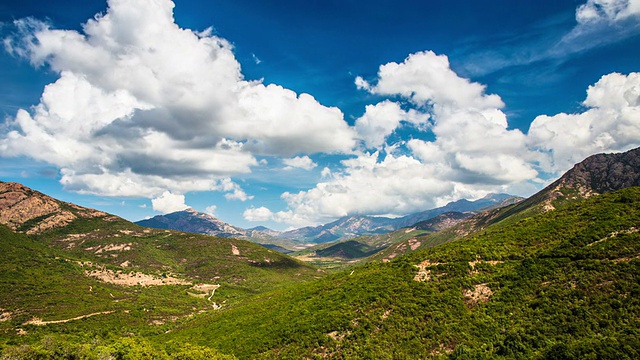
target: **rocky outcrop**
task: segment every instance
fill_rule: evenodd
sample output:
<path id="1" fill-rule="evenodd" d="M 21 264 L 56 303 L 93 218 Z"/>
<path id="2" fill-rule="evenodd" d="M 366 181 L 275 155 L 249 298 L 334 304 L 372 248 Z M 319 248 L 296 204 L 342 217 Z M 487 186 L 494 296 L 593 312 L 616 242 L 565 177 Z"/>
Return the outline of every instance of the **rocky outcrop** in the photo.
<path id="1" fill-rule="evenodd" d="M 54 228 L 66 226 L 79 217 L 86 218 L 107 216 L 108 214 L 96 210 L 85 208 L 72 204 L 61 202 L 39 192 L 33 190 L 21 184 L 12 182 L 8 183 L 0 182 L 0 222 L 15 231 L 25 232 L 28 234 L 33 234 L 43 232 Z"/>
<path id="2" fill-rule="evenodd" d="M 600 194 L 634 186 L 640 186 L 640 147 L 623 153 L 611 154 L 597 154 L 589 157 L 575 166 L 559 179 L 558 186 L 572 187 L 586 194 Z"/>

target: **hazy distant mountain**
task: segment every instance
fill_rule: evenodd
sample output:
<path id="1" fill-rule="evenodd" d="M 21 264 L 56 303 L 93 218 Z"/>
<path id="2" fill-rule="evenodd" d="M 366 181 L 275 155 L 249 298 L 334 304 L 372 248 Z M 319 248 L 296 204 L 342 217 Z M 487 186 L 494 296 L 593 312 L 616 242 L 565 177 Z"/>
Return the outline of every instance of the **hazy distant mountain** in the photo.
<path id="1" fill-rule="evenodd" d="M 456 212 L 460 213 L 469 212 L 480 210 L 485 210 L 496 207 L 500 207 L 512 204 L 522 200 L 523 198 L 507 194 L 489 194 L 483 198 L 473 201 L 462 199 L 448 204 L 442 207 L 408 215 L 404 217 L 397 219 L 395 223 L 396 229 L 411 226 L 419 222 L 431 219 L 448 212 Z"/>
<path id="2" fill-rule="evenodd" d="M 335 241 L 341 239 L 346 239 L 368 234 L 380 234 L 395 230 L 394 219 L 383 217 L 361 216 L 347 216 L 327 224 L 314 227 L 306 227 L 285 232 L 279 236 L 286 239 L 294 239 L 299 242 L 306 243 L 316 243 L 320 244 Z"/>
<path id="3" fill-rule="evenodd" d="M 405 227 L 411 226 L 419 222 L 431 219 L 448 212 L 456 212 L 460 213 L 471 212 L 498 206 L 505 206 L 523 199 L 507 194 L 490 194 L 483 198 L 475 201 L 463 200 L 452 202 L 442 207 L 412 214 L 398 218 L 377 217 L 369 216 L 348 216 L 327 224 L 314 227 L 306 227 L 282 233 L 278 236 L 283 238 L 295 240 L 302 243 L 313 243 L 320 244 L 353 238 L 365 235 L 374 235 L 387 233 Z"/>

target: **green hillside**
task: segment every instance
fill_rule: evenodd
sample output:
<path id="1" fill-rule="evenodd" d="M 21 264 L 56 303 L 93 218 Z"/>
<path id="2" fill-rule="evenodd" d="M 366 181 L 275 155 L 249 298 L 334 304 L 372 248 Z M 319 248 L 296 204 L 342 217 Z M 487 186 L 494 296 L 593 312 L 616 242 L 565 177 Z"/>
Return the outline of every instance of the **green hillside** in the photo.
<path id="1" fill-rule="evenodd" d="M 167 348 L 160 344 L 148 344 L 142 339 L 169 331 L 177 325 L 201 314 L 223 311 L 261 293 L 322 277 L 322 273 L 299 261 L 247 241 L 143 228 L 115 216 L 59 201 L 15 183 L 2 183 L 0 218 L 14 229 L 0 224 L 0 347 L 8 358 L 34 358 L 40 352 L 47 358 L 62 358 L 60 351 L 77 354 L 84 351 L 83 346 L 98 349 L 95 344 L 104 344 L 104 349 L 86 352 L 86 358 L 108 358 L 119 352 L 129 355 L 144 352 L 173 356 L 184 352 L 185 346 Z M 220 355 L 212 349 L 194 347 L 187 352 Z M 8 355 L 23 350 L 27 353 L 12 357 Z M 21 349 L 20 344 L 33 344 L 30 348 Z"/>
<path id="2" fill-rule="evenodd" d="M 160 335 L 156 341 L 191 342 L 207 345 L 242 358 L 312 358 L 316 357 L 393 359 L 434 357 L 463 358 L 637 358 L 640 354 L 640 285 L 637 280 L 640 270 L 640 188 L 631 188 L 576 202 L 546 213 L 523 219 L 507 219 L 479 233 L 469 235 L 457 241 L 423 250 L 389 263 L 372 263 L 313 282 L 259 296 L 251 302 L 219 313 L 205 314 L 169 333 Z"/>

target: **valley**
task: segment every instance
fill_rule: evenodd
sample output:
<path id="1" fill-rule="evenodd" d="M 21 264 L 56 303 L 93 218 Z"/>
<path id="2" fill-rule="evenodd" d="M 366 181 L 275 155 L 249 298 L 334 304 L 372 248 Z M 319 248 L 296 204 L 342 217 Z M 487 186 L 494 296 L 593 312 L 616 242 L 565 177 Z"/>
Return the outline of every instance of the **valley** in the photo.
<path id="1" fill-rule="evenodd" d="M 156 358 L 204 359 L 251 358 L 471 358 L 482 357 L 537 358 L 637 357 L 640 304 L 640 288 L 636 280 L 640 270 L 640 148 L 623 154 L 599 155 L 585 160 L 530 199 L 460 212 L 449 208 L 430 218 L 383 234 L 367 234 L 318 245 L 287 255 L 241 239 L 142 227 L 110 214 L 65 203 L 15 183 L 0 183 L 0 347 L 4 358 L 141 358 L 150 353 Z"/>

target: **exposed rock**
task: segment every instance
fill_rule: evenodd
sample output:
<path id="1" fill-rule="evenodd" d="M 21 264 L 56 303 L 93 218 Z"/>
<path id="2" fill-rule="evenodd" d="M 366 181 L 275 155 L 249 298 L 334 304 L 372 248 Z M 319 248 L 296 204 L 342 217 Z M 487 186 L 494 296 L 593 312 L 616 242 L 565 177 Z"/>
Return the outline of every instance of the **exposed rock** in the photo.
<path id="1" fill-rule="evenodd" d="M 465 302 L 466 302 L 468 306 L 475 306 L 478 302 L 484 303 L 488 302 L 490 298 L 493 294 L 492 290 L 485 284 L 475 284 L 473 290 L 468 289 L 464 290 L 463 294 L 465 298 Z"/>
<path id="2" fill-rule="evenodd" d="M 30 234 L 40 233 L 55 228 L 63 227 L 69 224 L 79 217 L 85 218 L 104 217 L 109 215 L 103 212 L 88 208 L 84 208 L 74 204 L 61 202 L 39 192 L 33 190 L 19 183 L 8 183 L 0 182 L 0 222 L 15 231 L 21 231 Z"/>

